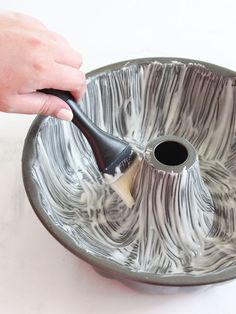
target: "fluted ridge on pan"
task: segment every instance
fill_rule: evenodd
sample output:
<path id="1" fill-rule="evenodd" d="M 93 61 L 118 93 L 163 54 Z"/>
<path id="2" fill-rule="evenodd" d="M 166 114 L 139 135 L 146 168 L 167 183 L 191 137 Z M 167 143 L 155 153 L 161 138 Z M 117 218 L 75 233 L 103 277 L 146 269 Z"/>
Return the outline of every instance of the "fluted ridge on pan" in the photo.
<path id="1" fill-rule="evenodd" d="M 119 70 L 103 73 L 90 80 L 87 93 L 81 105 L 90 117 L 101 127 L 111 133 L 126 138 L 138 151 L 143 152 L 147 142 L 161 135 L 170 134 L 185 138 L 195 147 L 199 156 L 200 170 L 203 180 L 211 195 L 214 207 L 212 220 L 212 212 L 205 209 L 200 211 L 203 223 L 204 236 L 197 230 L 192 241 L 189 237 L 197 226 L 193 223 L 189 225 L 190 232 L 185 232 L 186 244 L 179 240 L 178 247 L 173 246 L 174 255 L 164 253 L 170 242 L 162 241 L 162 246 L 153 244 L 151 256 L 144 254 L 143 229 L 148 231 L 148 243 L 157 236 L 147 226 L 154 223 L 148 214 L 142 206 L 136 206 L 133 210 L 126 209 L 120 199 L 104 184 L 86 140 L 71 124 L 48 117 L 41 126 L 35 148 L 37 156 L 32 172 L 40 192 L 43 207 L 53 222 L 74 240 L 78 245 L 94 255 L 110 259 L 135 271 L 142 270 L 164 273 L 183 273 L 188 272 L 192 274 L 214 272 L 219 271 L 223 268 L 236 264 L 236 179 L 235 78 L 227 78 L 213 74 L 200 65 L 174 63 L 164 64 L 154 63 L 127 66 Z M 197 242 L 197 238 L 200 244 L 198 250 L 189 249 L 188 243 Z M 208 214 L 212 228 L 207 236 L 206 230 Z M 156 203 L 156 210 L 159 215 L 160 209 Z M 153 266 L 152 259 L 158 264 Z M 183 258 L 180 252 L 184 251 Z M 173 221 L 174 216 L 169 219 Z"/>

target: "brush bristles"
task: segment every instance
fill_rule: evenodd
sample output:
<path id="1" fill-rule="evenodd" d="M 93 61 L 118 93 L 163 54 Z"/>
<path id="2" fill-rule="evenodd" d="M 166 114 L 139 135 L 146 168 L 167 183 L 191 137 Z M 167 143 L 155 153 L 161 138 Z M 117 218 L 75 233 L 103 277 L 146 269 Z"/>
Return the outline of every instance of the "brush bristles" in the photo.
<path id="1" fill-rule="evenodd" d="M 131 166 L 127 169 L 125 173 L 118 178 L 117 180 L 110 184 L 111 188 L 119 195 L 126 205 L 126 206 L 130 208 L 133 207 L 133 206 L 135 202 L 133 198 L 132 193 L 133 185 L 135 176 L 139 168 L 140 163 L 140 159 L 137 157 L 133 162 Z"/>

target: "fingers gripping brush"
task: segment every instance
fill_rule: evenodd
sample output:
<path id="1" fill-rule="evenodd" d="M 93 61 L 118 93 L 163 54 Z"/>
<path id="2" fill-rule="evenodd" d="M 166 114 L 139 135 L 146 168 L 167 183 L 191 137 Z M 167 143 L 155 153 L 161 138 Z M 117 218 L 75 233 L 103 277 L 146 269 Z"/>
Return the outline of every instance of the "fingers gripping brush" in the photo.
<path id="1" fill-rule="evenodd" d="M 72 122 L 80 129 L 88 141 L 94 154 L 98 167 L 104 178 L 106 183 L 110 185 L 113 190 L 119 195 L 127 206 L 131 208 L 134 204 L 134 200 L 132 196 L 132 190 L 134 178 L 139 166 L 140 161 L 136 153 L 129 144 L 125 141 L 111 135 L 98 128 L 87 116 L 81 109 L 73 97 L 69 92 L 51 89 L 45 89 L 41 92 L 59 97 L 67 103 L 73 112 L 73 118 Z"/>

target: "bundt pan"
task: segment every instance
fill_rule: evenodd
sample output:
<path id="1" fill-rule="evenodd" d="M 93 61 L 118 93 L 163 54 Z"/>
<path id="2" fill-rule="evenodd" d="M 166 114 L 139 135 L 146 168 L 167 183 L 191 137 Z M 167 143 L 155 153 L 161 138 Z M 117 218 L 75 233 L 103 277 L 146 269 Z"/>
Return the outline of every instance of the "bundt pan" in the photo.
<path id="1" fill-rule="evenodd" d="M 25 140 L 22 162 L 23 176 L 26 191 L 31 204 L 40 220 L 52 235 L 74 254 L 90 263 L 102 273 L 123 280 L 149 284 L 171 286 L 190 286 L 210 284 L 236 278 L 236 108 L 236 76 L 234 72 L 217 66 L 199 61 L 174 58 L 152 58 L 127 61 L 107 66 L 89 73 L 87 91 L 80 105 L 90 118 L 102 129 L 129 142 L 142 157 L 141 166 L 134 183 L 133 194 L 136 201 L 134 208 L 127 208 L 117 194 L 106 185 L 98 169 L 90 148 L 86 140 L 81 133 L 72 123 L 61 121 L 55 118 L 38 116 L 34 121 Z"/>

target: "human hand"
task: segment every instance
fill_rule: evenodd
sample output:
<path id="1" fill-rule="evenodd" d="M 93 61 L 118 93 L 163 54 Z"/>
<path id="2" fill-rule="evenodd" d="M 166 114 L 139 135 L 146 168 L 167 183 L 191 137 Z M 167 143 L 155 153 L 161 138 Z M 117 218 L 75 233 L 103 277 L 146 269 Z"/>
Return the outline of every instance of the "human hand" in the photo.
<path id="1" fill-rule="evenodd" d="M 45 88 L 51 88 L 70 91 L 77 100 L 82 97 L 85 91 L 86 86 L 84 73 L 80 71 L 82 60 L 80 54 L 71 48 L 68 42 L 60 35 L 50 31 L 39 21 L 31 17 L 17 13 L 9 13 L 7 14 L 0 14 L 0 96 L 0 111 L 16 113 L 51 115 L 66 120 L 71 120 L 73 115 L 68 105 L 63 101 L 57 97 L 38 92 L 38 90 Z"/>

